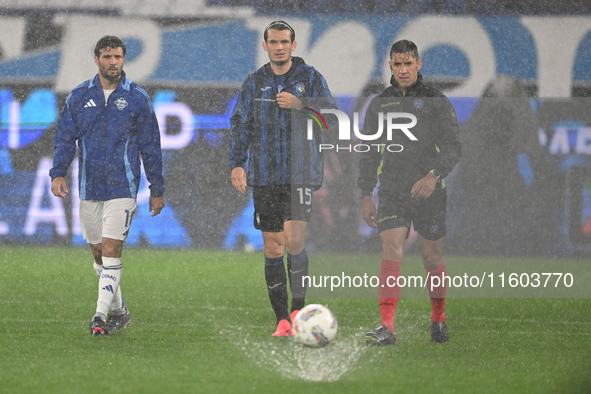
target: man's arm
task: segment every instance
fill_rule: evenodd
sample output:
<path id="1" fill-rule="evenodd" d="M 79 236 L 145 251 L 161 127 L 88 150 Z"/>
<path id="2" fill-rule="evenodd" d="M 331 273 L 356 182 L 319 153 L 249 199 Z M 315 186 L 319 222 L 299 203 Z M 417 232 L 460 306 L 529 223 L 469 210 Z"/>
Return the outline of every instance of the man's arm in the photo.
<path id="1" fill-rule="evenodd" d="M 240 91 L 230 119 L 230 134 L 229 165 L 232 170 L 231 177 L 232 184 L 239 192 L 244 193 L 247 185 L 244 167 L 248 159 L 248 135 L 253 122 L 253 99 L 251 91 L 253 81 L 250 75 L 245 79 Z"/>
<path id="2" fill-rule="evenodd" d="M 152 217 L 160 214 L 165 205 L 164 193 L 165 187 L 162 172 L 162 157 L 159 126 L 152 106 L 149 97 L 147 97 L 142 114 L 140 116 L 139 128 L 140 138 L 140 150 L 142 157 L 142 161 L 148 182 L 150 183 L 149 211 Z"/>
<path id="3" fill-rule="evenodd" d="M 361 156 L 359 162 L 359 175 L 357 183 L 361 190 L 362 196 L 371 196 L 373 190 L 377 184 L 378 178 L 378 170 L 382 157 L 382 153 L 376 149 L 369 150 L 371 151 L 360 153 Z M 374 108 L 374 100 L 372 100 L 366 112 L 364 127 L 365 130 L 377 130 L 379 119 Z M 376 141 L 378 144 L 380 141 Z"/>
<path id="4" fill-rule="evenodd" d="M 362 215 L 366 223 L 371 227 L 376 228 L 378 227 L 377 218 L 377 211 L 374 203 L 371 196 L 366 195 L 362 197 Z"/>
<path id="5" fill-rule="evenodd" d="M 432 127 L 437 127 L 437 134 L 434 142 L 438 148 L 438 153 L 431 170 L 415 183 L 410 191 L 413 198 L 421 199 L 425 199 L 429 198 L 435 189 L 437 182 L 441 179 L 445 178 L 458 162 L 461 156 L 461 147 L 459 137 L 459 127 L 456 115 L 455 110 L 447 98 L 443 96 L 431 99 L 436 100 L 437 114 L 437 125 Z"/>
<path id="6" fill-rule="evenodd" d="M 151 212 L 151 216 L 155 216 L 161 213 L 162 209 L 165 207 L 165 201 L 164 196 L 156 197 L 150 196 L 149 201 L 149 212 Z"/>
<path id="7" fill-rule="evenodd" d="M 51 190 L 53 195 L 57 197 L 64 198 L 65 198 L 68 192 L 68 190 L 66 182 L 64 177 L 56 177 L 52 179 Z"/>
<path id="8" fill-rule="evenodd" d="M 435 142 L 439 151 L 434 163 L 433 168 L 441 180 L 448 175 L 458 163 L 461 157 L 461 145 L 459 135 L 459 127 L 455 110 L 447 97 L 443 96 L 438 102 L 439 123 L 438 128 L 439 132 Z"/>
<path id="9" fill-rule="evenodd" d="M 139 117 L 138 128 L 138 144 L 147 180 L 150 184 L 150 197 L 162 197 L 165 191 L 165 187 L 163 175 L 162 156 L 159 126 L 149 97 L 146 94 L 142 111 Z"/>
<path id="10" fill-rule="evenodd" d="M 231 176 L 231 182 L 235 189 L 241 193 L 245 193 L 246 191 L 247 184 L 246 177 L 246 173 L 243 167 L 236 167 L 232 169 Z"/>
<path id="11" fill-rule="evenodd" d="M 76 142 L 77 134 L 75 128 L 75 124 L 71 108 L 72 102 L 71 100 L 72 94 L 70 94 L 67 99 L 57 123 L 54 144 L 53 168 L 49 170 L 49 174 L 52 179 L 52 193 L 53 191 L 53 180 L 59 177 L 63 179 L 67 174 L 68 169 L 75 156 L 76 150 Z M 67 191 L 64 178 L 63 185 L 60 181 L 56 188 L 63 186 L 61 189 Z M 60 193 L 56 194 L 57 188 L 53 195 L 66 197 Z"/>

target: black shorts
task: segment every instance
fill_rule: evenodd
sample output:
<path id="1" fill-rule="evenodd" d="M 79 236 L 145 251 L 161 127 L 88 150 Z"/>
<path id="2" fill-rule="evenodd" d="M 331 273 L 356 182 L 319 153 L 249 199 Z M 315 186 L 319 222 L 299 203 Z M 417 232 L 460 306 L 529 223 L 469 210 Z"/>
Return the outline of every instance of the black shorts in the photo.
<path id="1" fill-rule="evenodd" d="M 447 197 L 446 190 L 438 186 L 430 197 L 425 200 L 412 199 L 410 193 L 401 194 L 395 193 L 379 192 L 379 203 L 377 211 L 379 232 L 394 228 L 407 227 L 410 232 L 411 221 L 416 231 L 425 238 L 429 240 L 438 240 L 446 235 L 446 211 Z"/>
<path id="2" fill-rule="evenodd" d="M 271 186 L 253 187 L 254 213 L 254 227 L 264 232 L 282 232 L 284 229 L 284 222 L 291 220 L 299 220 L 308 222 L 311 216 L 312 210 L 314 188 L 307 186 L 298 186 L 282 185 L 280 186 Z"/>

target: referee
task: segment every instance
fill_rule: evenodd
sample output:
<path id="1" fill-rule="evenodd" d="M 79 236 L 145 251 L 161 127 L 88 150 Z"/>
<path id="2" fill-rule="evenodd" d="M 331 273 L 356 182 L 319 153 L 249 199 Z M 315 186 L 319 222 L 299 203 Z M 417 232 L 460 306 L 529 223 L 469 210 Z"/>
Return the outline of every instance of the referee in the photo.
<path id="1" fill-rule="evenodd" d="M 391 85 L 372 101 L 367 113 L 365 127 L 367 133 L 377 130 L 385 112 L 411 114 L 416 118 L 416 125 L 407 129 L 416 140 L 412 140 L 407 134 L 392 132 L 388 143 L 397 143 L 404 148 L 397 152 L 365 152 L 360 160 L 358 184 L 362 192 L 362 208 L 363 218 L 369 226 L 378 228 L 382 245 L 379 296 L 382 325 L 375 330 L 364 335 L 367 345 L 395 345 L 394 319 L 400 288 L 394 285 L 400 275 L 400 268 L 404 255 L 404 242 L 408 235 L 412 223 L 419 235 L 422 260 L 429 277 L 445 275 L 445 266 L 442 259 L 442 240 L 446 232 L 445 222 L 447 197 L 444 179 L 459 161 L 461 154 L 458 123 L 454 109 L 443 93 L 424 82 L 419 71 L 422 65 L 416 44 L 407 40 L 401 40 L 393 44 L 390 51 L 389 65 L 392 72 Z M 431 324 L 431 340 L 436 343 L 449 341 L 444 313 L 445 283 L 432 289 L 429 282 L 429 291 L 432 305 Z M 379 171 L 379 205 L 377 211 L 372 198 L 372 192 L 378 181 Z"/>

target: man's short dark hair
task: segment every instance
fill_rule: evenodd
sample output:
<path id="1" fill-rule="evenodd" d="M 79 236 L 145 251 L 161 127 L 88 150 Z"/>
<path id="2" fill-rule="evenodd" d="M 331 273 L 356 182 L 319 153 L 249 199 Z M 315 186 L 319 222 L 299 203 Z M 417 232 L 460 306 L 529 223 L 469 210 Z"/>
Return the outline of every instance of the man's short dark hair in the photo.
<path id="1" fill-rule="evenodd" d="M 392 58 L 395 54 L 400 53 L 404 54 L 409 53 L 414 56 L 416 60 L 419 60 L 419 54 L 418 49 L 415 43 L 409 40 L 399 40 L 393 44 L 390 50 L 390 58 Z"/>
<path id="2" fill-rule="evenodd" d="M 94 53 L 96 57 L 100 57 L 101 50 L 106 48 L 110 48 L 114 49 L 117 48 L 121 48 L 124 56 L 126 55 L 126 47 L 122 40 L 115 36 L 105 35 L 98 41 L 94 49 Z"/>
<path id="3" fill-rule="evenodd" d="M 287 22 L 278 20 L 279 21 L 274 21 L 270 23 L 264 31 L 264 40 L 266 43 L 268 36 L 268 30 L 270 29 L 282 31 L 280 30 L 289 30 L 291 33 L 291 42 L 295 42 L 295 32 L 294 30 Z"/>

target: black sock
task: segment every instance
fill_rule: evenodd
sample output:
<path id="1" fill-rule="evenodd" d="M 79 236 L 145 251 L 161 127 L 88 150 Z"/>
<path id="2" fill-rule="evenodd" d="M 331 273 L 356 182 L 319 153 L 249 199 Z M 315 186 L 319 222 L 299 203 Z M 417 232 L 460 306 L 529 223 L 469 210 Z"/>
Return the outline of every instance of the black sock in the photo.
<path id="1" fill-rule="evenodd" d="M 288 298 L 287 291 L 287 279 L 282 255 L 282 257 L 276 258 L 271 258 L 265 257 L 265 277 L 270 301 L 278 322 L 283 319 L 289 320 L 288 314 L 287 303 Z"/>
<path id="2" fill-rule="evenodd" d="M 306 288 L 305 284 L 303 282 L 303 277 L 308 275 L 308 266 L 309 268 L 308 255 L 305 249 L 297 255 L 288 255 L 288 271 L 292 298 L 291 311 L 303 309 L 305 304 Z"/>

